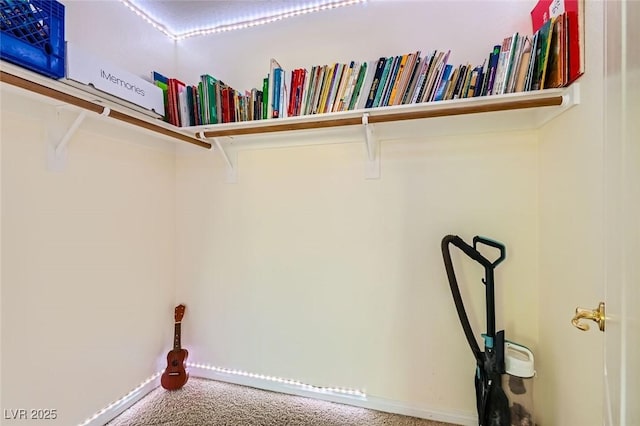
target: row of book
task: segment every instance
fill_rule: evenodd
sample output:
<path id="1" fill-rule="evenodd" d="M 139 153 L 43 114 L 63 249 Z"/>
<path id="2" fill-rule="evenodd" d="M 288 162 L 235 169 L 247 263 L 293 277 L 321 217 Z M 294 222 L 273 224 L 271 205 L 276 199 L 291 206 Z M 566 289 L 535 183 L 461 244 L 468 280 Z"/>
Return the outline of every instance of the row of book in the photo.
<path id="1" fill-rule="evenodd" d="M 267 76 L 263 79 L 261 87 L 241 92 L 208 74 L 202 75 L 199 83 L 189 86 L 174 78 L 167 78 L 154 71 L 153 81 L 165 92 L 166 121 L 178 126 L 193 126 L 335 112 L 520 92 L 566 86 L 583 73 L 578 31 L 578 13 L 572 5 L 583 0 L 563 0 L 571 5 L 565 10 L 557 10 L 541 19 L 536 15 L 541 6 L 547 6 L 549 0 L 541 0 L 532 13 L 533 34 L 529 36 L 515 33 L 503 39 L 502 43 L 494 45 L 482 65 L 467 63 L 454 66 L 449 60 L 451 51 L 418 51 L 361 62 L 355 61 L 287 70 L 272 58 Z"/>
<path id="2" fill-rule="evenodd" d="M 263 114 L 262 109 L 264 104 L 261 90 L 253 89 L 242 94 L 218 79 L 208 74 L 201 75 L 199 83 L 192 85 L 188 85 L 176 78 L 167 77 L 155 71 L 152 74 L 153 83 L 162 89 L 164 98 L 165 110 L 165 121 L 179 127 L 197 126 L 227 122 L 248 121 L 262 118 Z"/>

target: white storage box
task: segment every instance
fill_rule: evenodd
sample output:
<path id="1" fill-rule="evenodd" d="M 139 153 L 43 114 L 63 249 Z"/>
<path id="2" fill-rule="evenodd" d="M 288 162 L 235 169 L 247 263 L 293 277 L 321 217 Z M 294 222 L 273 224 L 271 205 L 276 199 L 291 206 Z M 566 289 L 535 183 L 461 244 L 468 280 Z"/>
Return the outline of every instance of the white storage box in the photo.
<path id="1" fill-rule="evenodd" d="M 95 56 L 73 43 L 66 42 L 66 79 L 61 80 L 66 83 L 141 112 L 156 117 L 163 117 L 165 113 L 164 107 L 163 90 L 152 83 L 140 77 L 119 68 Z"/>

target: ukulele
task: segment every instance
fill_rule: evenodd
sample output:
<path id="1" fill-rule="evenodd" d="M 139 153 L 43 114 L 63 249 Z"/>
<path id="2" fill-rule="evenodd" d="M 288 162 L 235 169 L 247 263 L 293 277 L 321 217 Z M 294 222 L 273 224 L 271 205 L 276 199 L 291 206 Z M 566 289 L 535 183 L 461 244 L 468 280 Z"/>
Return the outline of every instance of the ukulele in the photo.
<path id="1" fill-rule="evenodd" d="M 185 305 L 181 304 L 175 308 L 174 345 L 173 349 L 167 353 L 167 366 L 161 377 L 161 383 L 162 387 L 168 390 L 176 390 L 182 388 L 188 379 L 189 375 L 186 369 L 186 360 L 188 356 L 188 350 L 181 348 L 181 323 L 185 309 Z"/>

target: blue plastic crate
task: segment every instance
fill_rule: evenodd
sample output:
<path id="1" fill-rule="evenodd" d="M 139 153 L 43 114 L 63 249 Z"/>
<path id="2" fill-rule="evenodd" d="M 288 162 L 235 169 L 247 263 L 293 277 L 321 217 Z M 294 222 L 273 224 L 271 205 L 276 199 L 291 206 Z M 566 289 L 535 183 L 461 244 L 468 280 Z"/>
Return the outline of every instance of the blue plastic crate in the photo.
<path id="1" fill-rule="evenodd" d="M 65 12 L 64 5 L 54 0 L 0 0 L 0 58 L 52 78 L 62 78 L 65 74 L 65 45 L 64 32 Z"/>

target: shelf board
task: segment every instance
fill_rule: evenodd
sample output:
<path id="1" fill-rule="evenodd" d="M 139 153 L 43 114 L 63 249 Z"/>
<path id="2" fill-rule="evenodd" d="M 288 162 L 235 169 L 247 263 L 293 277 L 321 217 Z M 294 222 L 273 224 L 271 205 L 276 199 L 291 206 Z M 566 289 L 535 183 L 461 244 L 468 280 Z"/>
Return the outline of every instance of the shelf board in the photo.
<path id="1" fill-rule="evenodd" d="M 117 103 L 107 101 L 91 93 L 80 90 L 57 80 L 47 78 L 15 66 L 3 62 L 0 71 L 0 82 L 9 86 L 16 88 L 24 93 L 33 94 L 39 98 L 74 106 L 100 115 L 104 115 L 137 128 L 143 129 L 178 141 L 185 142 L 209 149 L 211 148 L 211 144 L 201 139 L 196 138 L 193 131 L 187 131 L 169 124 L 161 120 L 141 113 Z"/>
<path id="2" fill-rule="evenodd" d="M 273 119 L 190 127 L 195 134 L 202 138 L 218 138 L 225 137 L 236 138 L 254 135 L 265 135 L 277 132 L 280 138 L 286 133 L 362 125 L 364 114 L 369 124 L 399 123 L 406 121 L 429 120 L 450 117 L 470 116 L 463 124 L 458 120 L 456 127 L 449 130 L 454 135 L 461 125 L 469 125 L 468 131 L 477 132 L 476 125 L 479 120 L 487 121 L 490 117 L 491 127 L 497 131 L 504 130 L 530 129 L 539 127 L 568 108 L 578 103 L 578 85 L 575 84 L 568 88 L 543 90 L 510 94 L 395 106 Z M 509 120 L 501 120 L 500 113 L 505 113 Z M 514 123 L 516 112 L 518 116 Z"/>
<path id="3" fill-rule="evenodd" d="M 375 140 L 388 140 L 427 135 L 432 136 L 537 129 L 566 110 L 579 103 L 579 84 L 575 83 L 567 88 L 553 89 L 423 103 L 282 118 L 188 127 L 176 127 L 161 120 L 57 80 L 50 79 L 11 64 L 0 61 L 0 80 L 2 84 L 50 101 L 67 104 L 98 114 L 103 114 L 130 125 L 179 141 L 185 142 L 209 149 L 220 140 L 239 149 L 245 149 L 312 144 L 340 143 L 362 141 L 366 133 L 362 129 L 366 121 L 368 130 L 375 131 Z"/>

